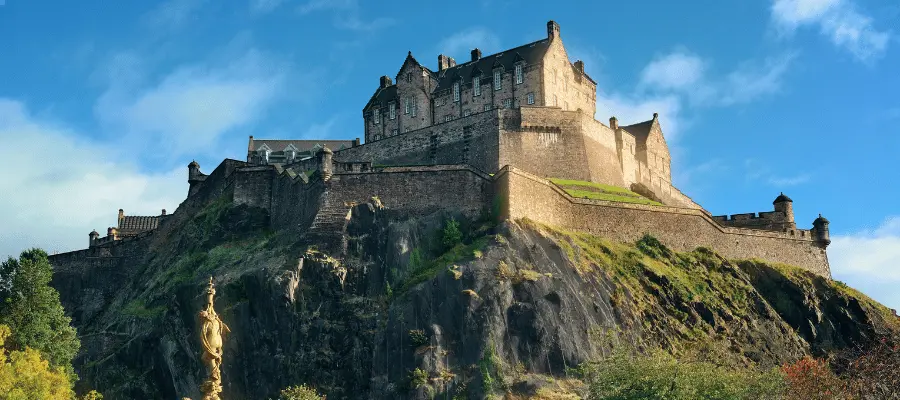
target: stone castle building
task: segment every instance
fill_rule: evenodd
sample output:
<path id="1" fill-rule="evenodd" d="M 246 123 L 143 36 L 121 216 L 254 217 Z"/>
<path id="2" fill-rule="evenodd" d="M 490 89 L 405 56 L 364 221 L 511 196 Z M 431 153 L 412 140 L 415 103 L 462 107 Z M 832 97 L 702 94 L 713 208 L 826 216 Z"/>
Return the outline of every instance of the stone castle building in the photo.
<path id="1" fill-rule="evenodd" d="M 306 232 L 322 238 L 340 238 L 351 205 L 378 197 L 384 206 L 416 216 L 447 208 L 472 217 L 492 211 L 499 219 L 527 219 L 625 241 L 633 241 L 648 232 L 676 250 L 691 250 L 700 246 L 710 247 L 731 258 L 760 258 L 799 266 L 830 278 L 826 249 L 829 243 L 828 221 L 820 215 L 809 229 L 797 229 L 791 199 L 782 194 L 775 199 L 772 211 L 715 217 L 672 185 L 670 155 L 659 116 L 625 126 L 612 116 L 606 124 L 596 120 L 596 83 L 585 73 L 583 61 L 570 62 L 557 22 L 549 21 L 545 38 L 485 57 L 477 48 L 465 64 L 439 54 L 437 69 L 430 69 L 408 53 L 393 79 L 384 75 L 362 111 L 365 143 L 356 140 L 263 140 L 250 137 L 246 161 L 226 160 L 207 176 L 194 161 L 189 166 L 189 195 L 176 212 L 195 209 L 224 195 L 234 203 L 268 209 L 273 229 Z M 647 200 L 641 204 L 609 198 L 581 197 L 559 182 L 581 182 L 585 185 L 619 188 Z M 112 232 L 113 239 L 98 240 L 96 232 L 91 232 L 91 248 L 115 245 L 118 236 L 138 240 L 166 221 L 163 215 L 155 222 L 123 225 L 121 211 L 119 228 Z M 339 239 L 332 249 L 341 252 Z"/>

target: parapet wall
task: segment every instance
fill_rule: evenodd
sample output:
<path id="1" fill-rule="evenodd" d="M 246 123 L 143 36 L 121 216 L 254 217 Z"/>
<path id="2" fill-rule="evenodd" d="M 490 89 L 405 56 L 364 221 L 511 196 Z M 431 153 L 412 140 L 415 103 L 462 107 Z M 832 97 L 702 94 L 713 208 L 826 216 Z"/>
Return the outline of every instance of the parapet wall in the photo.
<path id="1" fill-rule="evenodd" d="M 726 257 L 736 259 L 758 258 L 798 266 L 827 277 L 831 276 L 826 252 L 808 233 L 803 236 L 789 233 L 722 227 L 703 211 L 697 209 L 649 206 L 572 198 L 545 180 L 521 170 L 506 167 L 496 175 L 497 191 L 503 198 L 502 215 L 512 220 L 526 218 L 549 225 L 587 232 L 622 242 L 634 242 L 646 233 L 653 235 L 666 245 L 678 251 L 689 251 L 701 246 L 710 247 Z"/>

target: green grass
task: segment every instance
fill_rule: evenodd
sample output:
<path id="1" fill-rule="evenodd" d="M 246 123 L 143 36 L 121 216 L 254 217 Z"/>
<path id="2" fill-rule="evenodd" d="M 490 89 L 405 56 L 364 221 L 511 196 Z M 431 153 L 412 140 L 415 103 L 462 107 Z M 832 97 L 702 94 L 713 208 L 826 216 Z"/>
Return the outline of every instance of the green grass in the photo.
<path id="1" fill-rule="evenodd" d="M 663 204 L 644 197 L 625 188 L 609 185 L 591 182 L 565 179 L 549 178 L 551 182 L 558 186 L 571 196 L 576 198 L 580 198 L 636 204 L 651 205 L 661 206 Z"/>
<path id="2" fill-rule="evenodd" d="M 462 261 L 474 258 L 478 258 L 481 252 L 488 244 L 488 237 L 481 237 L 468 244 L 458 244 L 435 259 L 426 260 L 416 248 L 411 257 L 410 264 L 411 274 L 399 286 L 398 290 L 393 294 L 400 296 L 406 293 L 409 289 L 418 284 L 432 279 L 436 277 L 438 273 L 445 270 L 452 265 Z"/>
<path id="3" fill-rule="evenodd" d="M 125 305 L 122 310 L 122 314 L 143 319 L 152 319 L 163 314 L 165 307 L 161 306 L 147 308 L 144 302 L 140 299 L 136 299 Z"/>

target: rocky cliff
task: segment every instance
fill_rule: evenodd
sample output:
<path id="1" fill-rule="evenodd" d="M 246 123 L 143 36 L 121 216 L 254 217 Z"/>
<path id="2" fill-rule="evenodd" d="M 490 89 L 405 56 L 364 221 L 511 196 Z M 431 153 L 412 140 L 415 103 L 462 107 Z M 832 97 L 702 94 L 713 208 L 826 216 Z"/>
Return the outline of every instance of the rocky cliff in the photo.
<path id="1" fill-rule="evenodd" d="M 54 283 L 81 336 L 83 348 L 75 363 L 83 385 L 98 389 L 111 399 L 200 397 L 197 387 L 205 375 L 199 357 L 196 314 L 204 304 L 204 282 L 212 275 L 218 288 L 216 308 L 233 332 L 226 340 L 223 374 L 226 399 L 266 399 L 283 387 L 307 382 L 334 399 L 377 398 L 482 398 L 491 393 L 515 393 L 523 397 L 540 393 L 575 394 L 580 388 L 569 369 L 623 345 L 639 349 L 662 347 L 676 354 L 701 347 L 739 364 L 772 366 L 810 354 L 822 354 L 871 340 L 879 334 L 897 330 L 897 316 L 847 286 L 790 267 L 751 260 L 726 260 L 703 247 L 689 253 L 673 253 L 650 236 L 628 245 L 525 221 L 494 223 L 488 218 L 473 222 L 447 211 L 416 218 L 372 204 L 353 206 L 344 236 L 336 243 L 308 235 L 269 231 L 270 219 L 264 210 L 243 206 L 233 207 L 223 200 L 196 211 L 181 210 L 152 235 L 121 244 L 103 254 L 54 257 Z"/>

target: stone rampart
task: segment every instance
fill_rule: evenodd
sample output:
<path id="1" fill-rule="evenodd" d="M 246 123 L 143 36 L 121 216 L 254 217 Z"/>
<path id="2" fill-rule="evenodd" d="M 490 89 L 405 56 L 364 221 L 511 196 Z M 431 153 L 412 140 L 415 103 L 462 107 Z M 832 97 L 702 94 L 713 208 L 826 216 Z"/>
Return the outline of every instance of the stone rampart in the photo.
<path id="1" fill-rule="evenodd" d="M 646 233 L 653 235 L 668 246 L 679 251 L 688 251 L 703 246 L 714 249 L 724 256 L 732 259 L 757 258 L 798 266 L 830 278 L 830 270 L 825 249 L 807 232 L 801 233 L 779 232 L 723 227 L 702 210 L 687 208 L 650 206 L 573 198 L 545 180 L 521 170 L 506 167 L 495 176 L 498 186 L 497 191 L 503 198 L 502 215 L 512 220 L 526 218 L 549 225 L 587 232 L 622 242 L 634 242 Z"/>

